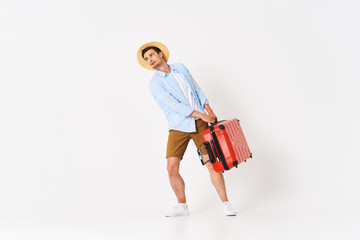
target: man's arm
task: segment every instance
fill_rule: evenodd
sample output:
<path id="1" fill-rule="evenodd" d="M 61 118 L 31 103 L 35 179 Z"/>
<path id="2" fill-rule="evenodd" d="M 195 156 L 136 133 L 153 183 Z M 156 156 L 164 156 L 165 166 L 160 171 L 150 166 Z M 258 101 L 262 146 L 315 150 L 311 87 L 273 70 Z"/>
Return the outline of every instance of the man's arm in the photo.
<path id="1" fill-rule="evenodd" d="M 214 114 L 215 115 L 213 111 L 210 107 L 209 104 L 205 104 L 204 107 L 204 108 L 209 115 Z"/>
<path id="2" fill-rule="evenodd" d="M 217 122 L 217 118 L 215 114 L 214 114 L 212 109 L 210 108 L 209 104 L 205 104 L 204 107 L 208 115 L 195 110 L 189 116 L 196 118 L 200 118 L 204 121 L 210 123 L 215 123 Z"/>
<path id="3" fill-rule="evenodd" d="M 155 82 L 151 82 L 149 87 L 151 92 L 153 96 L 160 106 L 161 107 L 165 106 L 173 111 L 178 113 L 183 116 L 188 116 L 193 112 L 192 108 L 178 101 L 168 92 L 159 84 Z"/>

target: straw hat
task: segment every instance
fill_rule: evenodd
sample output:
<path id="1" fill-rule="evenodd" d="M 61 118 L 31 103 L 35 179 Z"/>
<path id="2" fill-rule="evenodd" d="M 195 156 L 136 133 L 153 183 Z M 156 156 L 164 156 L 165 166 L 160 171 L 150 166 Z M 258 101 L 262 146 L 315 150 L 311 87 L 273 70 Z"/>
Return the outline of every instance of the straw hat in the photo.
<path id="1" fill-rule="evenodd" d="M 141 66 L 149 70 L 156 70 L 149 66 L 145 60 L 142 56 L 142 52 L 145 48 L 150 47 L 156 47 L 160 49 L 163 54 L 164 57 L 163 57 L 166 62 L 168 61 L 169 55 L 169 51 L 167 47 L 163 44 L 159 42 L 150 42 L 145 44 L 140 47 L 137 53 L 137 59 Z"/>

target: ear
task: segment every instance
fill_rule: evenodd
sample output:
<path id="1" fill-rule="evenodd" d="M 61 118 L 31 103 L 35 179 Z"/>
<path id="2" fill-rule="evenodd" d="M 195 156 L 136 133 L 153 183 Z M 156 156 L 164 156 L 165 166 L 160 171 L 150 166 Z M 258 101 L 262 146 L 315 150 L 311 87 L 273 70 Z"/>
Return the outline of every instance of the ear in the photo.
<path id="1" fill-rule="evenodd" d="M 164 58 L 164 56 L 162 52 L 160 50 L 159 54 L 161 58 Z"/>

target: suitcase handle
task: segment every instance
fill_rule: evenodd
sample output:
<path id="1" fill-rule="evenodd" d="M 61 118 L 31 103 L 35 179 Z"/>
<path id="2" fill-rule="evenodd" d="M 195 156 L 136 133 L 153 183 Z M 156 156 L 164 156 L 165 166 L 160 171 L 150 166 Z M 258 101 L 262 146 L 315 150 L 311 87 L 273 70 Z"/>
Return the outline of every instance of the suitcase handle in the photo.
<path id="1" fill-rule="evenodd" d="M 199 149 L 197 149 L 198 154 L 201 162 L 202 164 L 203 165 L 204 165 L 208 162 L 214 163 L 212 162 L 216 161 L 214 156 L 210 145 L 209 142 L 204 142 L 204 147 L 203 147 Z M 204 162 L 201 152 L 202 148 L 203 149 L 205 148 L 208 154 L 209 158 L 210 159 Z"/>
<path id="2" fill-rule="evenodd" d="M 206 147 L 201 147 L 203 148 L 197 149 L 197 152 L 200 160 L 202 164 L 203 165 L 204 165 L 209 161 L 204 162 L 201 152 L 201 150 L 205 148 Z"/>
<path id="3" fill-rule="evenodd" d="M 220 123 L 226 121 L 224 120 L 220 120 L 222 121 L 217 121 L 217 122 L 213 124 L 214 123 L 210 123 L 210 126 L 214 126 Z"/>

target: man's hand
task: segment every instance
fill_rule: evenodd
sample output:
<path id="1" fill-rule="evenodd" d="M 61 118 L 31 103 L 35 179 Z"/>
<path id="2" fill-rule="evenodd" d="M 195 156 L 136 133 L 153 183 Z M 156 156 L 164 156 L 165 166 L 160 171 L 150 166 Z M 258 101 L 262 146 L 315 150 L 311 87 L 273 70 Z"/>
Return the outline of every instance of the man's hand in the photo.
<path id="1" fill-rule="evenodd" d="M 209 114 L 209 116 L 215 118 L 215 123 L 219 122 L 218 121 L 217 116 L 212 112 L 213 113 Z"/>
<path id="2" fill-rule="evenodd" d="M 217 117 L 213 114 L 209 115 L 203 114 L 203 117 L 201 117 L 202 120 L 209 123 L 213 124 L 217 122 Z"/>
<path id="3" fill-rule="evenodd" d="M 214 113 L 209 104 L 205 104 L 204 107 L 204 108 L 207 112 L 208 114 L 211 118 L 215 118 L 215 124 L 218 120 L 217 121 L 217 117 Z"/>
<path id="4" fill-rule="evenodd" d="M 193 111 L 192 114 L 188 115 L 195 118 L 199 118 L 208 123 L 212 123 L 213 124 L 217 122 L 217 118 L 214 113 L 209 114 L 209 115 L 202 113 L 198 111 Z"/>
<path id="5" fill-rule="evenodd" d="M 208 114 L 209 115 L 200 112 L 198 111 L 193 111 L 189 116 L 197 118 L 201 118 L 204 121 L 208 123 L 214 124 L 215 123 L 218 121 L 216 116 L 213 111 L 210 107 L 209 104 L 205 104 L 204 107 L 204 108 Z"/>

